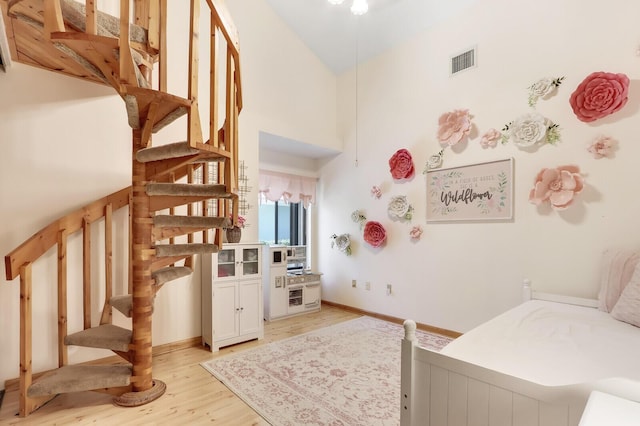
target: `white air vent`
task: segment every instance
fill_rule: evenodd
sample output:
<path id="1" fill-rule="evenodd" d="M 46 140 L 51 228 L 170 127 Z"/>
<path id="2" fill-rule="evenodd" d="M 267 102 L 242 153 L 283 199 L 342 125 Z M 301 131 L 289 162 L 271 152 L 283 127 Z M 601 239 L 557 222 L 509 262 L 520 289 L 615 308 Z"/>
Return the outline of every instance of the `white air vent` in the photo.
<path id="1" fill-rule="evenodd" d="M 475 67 L 477 62 L 476 53 L 477 51 L 476 46 L 461 53 L 451 57 L 450 66 L 450 74 L 454 75 L 462 71 Z"/>

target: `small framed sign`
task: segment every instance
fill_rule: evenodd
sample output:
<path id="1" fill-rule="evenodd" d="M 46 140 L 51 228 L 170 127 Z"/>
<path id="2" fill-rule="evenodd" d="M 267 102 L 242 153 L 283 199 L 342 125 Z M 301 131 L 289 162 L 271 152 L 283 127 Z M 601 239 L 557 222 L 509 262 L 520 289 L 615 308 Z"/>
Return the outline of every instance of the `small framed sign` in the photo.
<path id="1" fill-rule="evenodd" d="M 458 167 L 432 170 L 427 171 L 427 222 L 466 221 L 505 221 L 513 219 L 513 169 L 514 159 L 507 159 Z"/>

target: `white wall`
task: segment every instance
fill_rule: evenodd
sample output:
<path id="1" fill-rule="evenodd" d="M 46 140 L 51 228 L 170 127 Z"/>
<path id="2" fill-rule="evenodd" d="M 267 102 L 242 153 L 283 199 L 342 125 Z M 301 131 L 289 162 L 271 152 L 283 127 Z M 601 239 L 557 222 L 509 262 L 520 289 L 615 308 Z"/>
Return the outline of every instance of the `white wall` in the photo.
<path id="1" fill-rule="evenodd" d="M 633 185 L 640 175 L 636 160 L 640 155 L 637 126 L 640 103 L 640 58 L 635 53 L 640 41 L 635 17 L 640 13 L 640 6 L 624 0 L 606 2 L 577 0 L 525 2 L 482 0 L 455 17 L 359 67 L 357 168 L 354 107 L 354 71 L 338 77 L 338 134 L 345 139 L 344 154 L 326 163 L 322 169 L 319 206 L 320 268 L 325 274 L 323 299 L 463 332 L 520 302 L 522 280 L 529 277 L 537 290 L 589 297 L 597 295 L 600 252 L 607 247 L 639 247 L 640 239 L 635 226 L 640 209 Z M 422 171 L 426 158 L 441 149 L 435 138 L 438 118 L 443 112 L 467 107 L 473 116 L 474 131 L 466 149 L 457 154 L 447 149 L 444 167 L 450 167 L 512 157 L 515 161 L 515 220 L 511 223 L 426 224 L 426 182 Z M 478 137 L 491 126 L 498 129 L 527 110 L 527 87 L 541 77 L 567 77 L 554 98 L 539 102 L 537 110 L 561 126 L 562 141 L 556 146 L 542 146 L 535 154 L 519 150 L 511 144 L 483 151 Z M 589 125 L 578 121 L 568 104 L 569 96 L 586 75 L 594 71 L 623 72 L 631 78 L 629 104 L 619 113 Z M 579 164 L 588 184 L 575 206 L 562 213 L 539 209 L 528 202 L 528 194 L 538 170 L 565 164 Z M 422 225 L 425 231 L 420 242 L 409 242 L 410 225 L 391 221 L 385 212 L 391 195 L 406 195 L 415 208 L 413 223 Z M 369 219 L 381 221 L 389 232 L 386 246 L 378 251 L 367 246 L 350 215 L 354 209 L 363 209 Z M 393 183 L 387 161 L 398 148 L 409 148 L 416 165 L 416 177 L 407 183 Z M 453 77 L 448 76 L 448 57 L 474 45 L 478 45 L 478 67 Z M 595 160 L 586 151 L 587 142 L 599 134 L 610 135 L 620 142 L 615 158 Z M 350 233 L 354 242 L 354 254 L 348 257 L 330 248 L 329 236 L 334 233 Z M 369 194 L 372 185 L 382 185 L 383 197 L 376 201 Z M 393 296 L 385 296 L 385 285 L 393 285 Z M 351 288 L 351 279 L 358 279 L 358 289 Z M 371 282 L 371 291 L 364 290 L 365 281 Z"/>
<path id="2" fill-rule="evenodd" d="M 243 231 L 242 242 L 258 241 L 258 170 L 262 161 L 259 157 L 259 132 L 261 131 L 334 150 L 340 150 L 343 144 L 336 136 L 336 76 L 308 49 L 270 8 L 264 0 L 235 0 L 227 4 L 240 34 L 244 108 L 240 118 L 240 156 L 248 167 L 251 191 L 247 198 L 254 207 L 246 216 L 250 226 Z"/>
<path id="3" fill-rule="evenodd" d="M 0 253 L 4 256 L 36 232 L 56 219 L 94 200 L 130 185 L 130 132 L 121 99 L 108 88 L 14 62 L 8 73 L 0 75 L 0 132 L 2 139 L 0 151 Z M 33 363 L 35 371 L 50 368 L 57 362 L 56 347 L 56 252 L 55 248 L 33 266 L 33 310 L 34 314 Z M 19 376 L 19 279 L 6 282 L 4 267 L 0 283 L 0 346 L 2 350 L 0 366 L 0 387 L 4 388 L 4 380 Z M 69 283 L 81 287 L 81 271 L 70 265 L 81 264 L 81 240 L 76 236 L 69 239 Z M 76 331 L 82 328 L 81 292 L 69 289 L 69 331 Z M 117 238 L 114 246 L 115 284 L 118 289 L 126 288 L 126 265 L 121 262 L 129 256 Z M 92 275 L 97 288 L 99 280 L 104 283 L 104 272 L 100 258 L 103 247 L 96 243 L 95 266 Z M 126 212 L 118 212 L 115 216 L 117 228 L 127 223 Z M 78 355 L 71 349 L 69 358 L 75 361 L 85 358 L 87 353 Z M 94 241 L 104 232 L 94 225 Z M 92 309 L 99 310 L 97 297 Z"/>

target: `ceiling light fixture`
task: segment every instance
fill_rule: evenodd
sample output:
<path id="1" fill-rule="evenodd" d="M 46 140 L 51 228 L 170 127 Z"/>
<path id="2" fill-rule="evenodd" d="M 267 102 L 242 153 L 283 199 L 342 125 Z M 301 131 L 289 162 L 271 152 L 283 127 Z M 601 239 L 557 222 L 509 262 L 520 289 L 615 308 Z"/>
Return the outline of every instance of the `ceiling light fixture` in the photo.
<path id="1" fill-rule="evenodd" d="M 361 15 L 365 14 L 368 10 L 368 5 L 367 0 L 354 0 L 351 7 L 351 12 L 355 15 Z"/>
<path id="2" fill-rule="evenodd" d="M 368 10 L 369 6 L 367 0 L 353 0 L 352 5 L 350 9 L 354 15 L 361 15 L 365 14 Z M 328 0 L 329 3 L 333 5 L 338 5 L 342 4 L 345 0 Z"/>

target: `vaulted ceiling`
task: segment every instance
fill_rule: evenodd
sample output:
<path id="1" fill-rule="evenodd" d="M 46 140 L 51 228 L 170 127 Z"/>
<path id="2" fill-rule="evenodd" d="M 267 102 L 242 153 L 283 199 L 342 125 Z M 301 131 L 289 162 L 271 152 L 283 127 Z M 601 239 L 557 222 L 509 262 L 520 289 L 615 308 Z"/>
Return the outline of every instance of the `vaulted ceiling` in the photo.
<path id="1" fill-rule="evenodd" d="M 346 0 L 340 5 L 332 5 L 326 0 L 265 0 L 272 8 L 300 38 L 334 73 L 339 74 L 353 67 L 357 59 L 361 62 L 373 57 L 454 14 L 479 0 L 368 0 L 369 10 L 365 15 L 355 16 L 349 11 L 352 0 Z"/>

